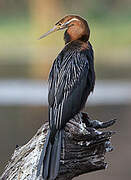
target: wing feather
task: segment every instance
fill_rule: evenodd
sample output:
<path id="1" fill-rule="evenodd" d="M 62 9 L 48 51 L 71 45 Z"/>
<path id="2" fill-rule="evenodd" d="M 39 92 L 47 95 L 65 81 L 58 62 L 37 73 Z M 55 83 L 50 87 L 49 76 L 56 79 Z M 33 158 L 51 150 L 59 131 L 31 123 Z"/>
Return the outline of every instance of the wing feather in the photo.
<path id="1" fill-rule="evenodd" d="M 56 59 L 49 77 L 49 105 L 51 106 L 51 110 L 53 114 L 54 115 L 51 116 L 55 118 L 49 120 L 52 122 L 49 124 L 53 124 L 55 125 L 57 129 L 61 128 L 72 115 L 76 113 L 77 109 L 75 110 L 76 105 L 79 109 L 81 105 L 81 102 L 84 90 L 87 85 L 87 78 L 89 69 L 89 65 L 87 57 L 85 53 L 81 53 L 80 51 L 75 51 L 68 56 L 64 56 L 61 63 L 60 67 L 58 67 L 58 63 Z"/>

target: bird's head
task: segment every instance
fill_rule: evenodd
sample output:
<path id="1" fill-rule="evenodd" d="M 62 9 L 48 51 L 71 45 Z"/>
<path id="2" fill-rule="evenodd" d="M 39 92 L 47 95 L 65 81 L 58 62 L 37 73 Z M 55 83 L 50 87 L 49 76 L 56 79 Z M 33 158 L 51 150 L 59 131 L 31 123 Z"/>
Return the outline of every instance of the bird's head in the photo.
<path id="1" fill-rule="evenodd" d="M 66 16 L 57 22 L 53 28 L 39 38 L 40 39 L 41 39 L 54 32 L 61 30 L 66 29 L 64 37 L 65 43 L 67 43 L 71 41 L 77 40 L 88 41 L 90 35 L 90 31 L 87 21 L 80 17 L 80 16 L 73 15 L 70 15 Z"/>

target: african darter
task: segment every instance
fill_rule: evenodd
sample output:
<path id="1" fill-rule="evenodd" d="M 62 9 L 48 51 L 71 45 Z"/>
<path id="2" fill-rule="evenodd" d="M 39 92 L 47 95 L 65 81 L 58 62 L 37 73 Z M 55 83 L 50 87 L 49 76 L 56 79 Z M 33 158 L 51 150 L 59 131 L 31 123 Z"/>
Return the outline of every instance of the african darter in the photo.
<path id="1" fill-rule="evenodd" d="M 63 138 L 64 128 L 67 122 L 81 111 L 84 106 L 89 95 L 93 91 L 95 82 L 94 61 L 93 49 L 89 41 L 90 34 L 90 30 L 88 24 L 86 20 L 79 16 L 73 15 L 68 15 L 63 18 L 55 24 L 54 28 L 49 31 L 39 38 L 41 39 L 45 37 L 51 33 L 56 31 L 66 29 L 64 36 L 65 46 L 59 54 L 55 60 L 51 69 L 49 76 L 49 90 L 48 94 L 49 110 L 49 130 L 46 139 L 44 147 L 42 151 L 38 167 L 37 176 L 39 176 L 41 168 L 43 162 L 43 168 L 42 175 L 44 180 L 53 180 L 57 177 L 59 169 L 61 149 L 62 145 Z"/>

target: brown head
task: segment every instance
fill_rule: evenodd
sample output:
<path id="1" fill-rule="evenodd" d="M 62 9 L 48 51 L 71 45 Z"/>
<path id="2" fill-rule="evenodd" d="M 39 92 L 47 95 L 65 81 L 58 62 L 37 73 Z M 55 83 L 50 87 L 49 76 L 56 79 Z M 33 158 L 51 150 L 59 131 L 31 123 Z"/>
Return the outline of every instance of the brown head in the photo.
<path id="1" fill-rule="evenodd" d="M 41 39 L 45 37 L 51 33 L 56 31 L 66 29 L 64 36 L 65 43 L 67 43 L 75 40 L 79 40 L 84 41 L 84 42 L 89 40 L 90 32 L 90 31 L 87 21 L 80 17 L 80 16 L 73 15 L 70 15 L 66 16 L 56 23 L 54 27 L 49 31 L 40 37 L 40 39 Z"/>

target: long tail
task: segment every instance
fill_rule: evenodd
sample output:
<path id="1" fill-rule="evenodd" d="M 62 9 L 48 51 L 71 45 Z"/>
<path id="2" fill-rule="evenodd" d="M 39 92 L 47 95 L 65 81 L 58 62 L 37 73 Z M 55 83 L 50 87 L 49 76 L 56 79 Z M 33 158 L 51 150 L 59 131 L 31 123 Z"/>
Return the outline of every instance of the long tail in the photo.
<path id="1" fill-rule="evenodd" d="M 63 130 L 61 130 L 57 131 L 55 137 L 52 139 L 54 139 L 52 143 L 51 140 L 51 132 L 49 129 L 48 135 L 47 135 L 43 150 L 42 151 L 40 159 L 37 170 L 37 178 L 40 174 L 42 165 L 43 163 L 43 167 L 42 176 L 44 180 L 55 180 L 56 176 L 57 177 L 59 170 L 60 157 L 61 153 L 62 139 Z"/>

